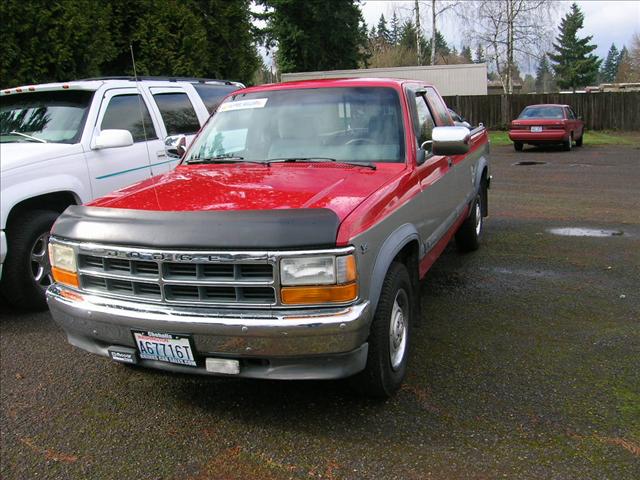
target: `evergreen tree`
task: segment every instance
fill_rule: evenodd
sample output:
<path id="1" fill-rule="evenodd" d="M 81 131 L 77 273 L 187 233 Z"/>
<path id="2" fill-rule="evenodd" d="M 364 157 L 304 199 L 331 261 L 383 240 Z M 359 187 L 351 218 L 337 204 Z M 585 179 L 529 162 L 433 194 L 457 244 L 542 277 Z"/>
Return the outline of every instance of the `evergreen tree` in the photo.
<path id="1" fill-rule="evenodd" d="M 623 46 L 618 57 L 617 63 L 617 67 L 616 76 L 614 77 L 614 81 L 619 83 L 623 83 L 628 82 L 637 81 L 637 75 L 634 74 L 628 51 L 626 47 L 627 46 Z"/>
<path id="2" fill-rule="evenodd" d="M 610 83 L 615 80 L 618 68 L 618 63 L 620 59 L 618 50 L 615 45 L 612 43 L 604 63 L 601 70 L 601 79 L 603 82 Z"/>
<path id="3" fill-rule="evenodd" d="M 256 0 L 260 4 L 266 6 L 270 10 L 263 17 L 268 24 L 263 32 L 267 45 L 272 46 L 277 43 L 278 49 L 276 56 L 281 72 L 307 71 L 355 68 L 366 59 L 367 37 L 362 27 L 363 19 L 356 0 L 309 0 L 302 2 L 295 0 Z M 233 45 L 226 47 L 233 51 Z"/>
<path id="4" fill-rule="evenodd" d="M 389 29 L 391 45 L 398 45 L 400 34 L 400 21 L 395 11 L 394 10 L 390 25 L 390 31 Z"/>
<path id="5" fill-rule="evenodd" d="M 387 26 L 387 22 L 383 14 L 381 14 L 377 27 L 377 37 L 380 43 L 383 47 L 388 46 L 392 43 L 391 40 L 391 34 Z"/>
<path id="6" fill-rule="evenodd" d="M 536 92 L 541 93 L 550 92 L 552 89 L 553 79 L 553 75 L 549 64 L 546 53 L 541 59 L 536 72 L 535 84 L 535 88 Z"/>
<path id="7" fill-rule="evenodd" d="M 166 75 L 228 78 L 250 83 L 260 64 L 254 41 L 249 6 L 250 0 L 186 0 L 182 1 L 150 0 L 135 2 L 127 0 L 36 0 L 25 2 L 18 0 L 3 0 L 0 4 L 0 17 L 3 21 L 0 38 L 4 53 L 0 57 L 0 79 L 7 85 L 61 81 L 105 75 L 133 74 L 130 45 L 134 48 L 137 72 L 142 75 Z"/>
<path id="8" fill-rule="evenodd" d="M 484 55 L 484 50 L 481 44 L 478 44 L 474 54 L 473 62 L 477 64 L 486 62 L 486 59 Z"/>
<path id="9" fill-rule="evenodd" d="M 577 5 L 573 3 L 569 11 L 562 20 L 559 29 L 559 34 L 554 45 L 555 53 L 549 55 L 555 71 L 558 85 L 562 88 L 571 88 L 574 92 L 577 88 L 593 83 L 596 79 L 601 61 L 597 56 L 591 53 L 598 47 L 589 43 L 592 39 L 592 35 L 580 39 L 577 35 L 578 30 L 583 29 L 584 15 Z"/>
<path id="10" fill-rule="evenodd" d="M 19 0 L 1 0 L 0 5 L 0 43 L 2 47 L 0 58 L 0 80 L 5 88 L 19 85 L 72 80 L 101 75 L 101 64 L 113 58 L 115 54 L 114 39 L 118 33 L 111 31 L 109 24 L 111 9 L 109 5 L 97 0 L 61 0 L 54 2 L 43 0 L 35 0 L 27 2 Z"/>
<path id="11" fill-rule="evenodd" d="M 463 45 L 460 54 L 465 63 L 473 63 L 472 57 L 472 53 L 470 47 L 468 46 Z"/>
<path id="12" fill-rule="evenodd" d="M 452 51 L 448 45 L 445 38 L 442 33 L 438 30 L 436 33 L 436 62 L 437 64 L 439 59 L 441 60 L 450 55 Z M 427 43 L 427 48 L 429 52 L 428 58 L 430 58 L 432 45 L 431 44 L 431 39 Z M 457 51 L 454 46 L 455 55 L 457 55 Z"/>

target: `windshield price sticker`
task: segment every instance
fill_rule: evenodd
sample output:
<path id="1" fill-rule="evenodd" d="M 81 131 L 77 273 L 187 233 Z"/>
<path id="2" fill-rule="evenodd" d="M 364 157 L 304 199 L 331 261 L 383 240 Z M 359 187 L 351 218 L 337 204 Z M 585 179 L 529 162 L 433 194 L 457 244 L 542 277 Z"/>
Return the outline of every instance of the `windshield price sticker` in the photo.
<path id="1" fill-rule="evenodd" d="M 196 366 L 196 363 L 189 337 L 153 332 L 134 332 L 133 331 L 140 358 L 191 366 Z"/>
<path id="2" fill-rule="evenodd" d="M 242 100 L 238 101 L 226 102 L 220 105 L 218 109 L 218 112 L 230 111 L 247 109 L 262 108 L 267 104 L 268 98 L 260 98 L 258 99 L 254 99 Z"/>

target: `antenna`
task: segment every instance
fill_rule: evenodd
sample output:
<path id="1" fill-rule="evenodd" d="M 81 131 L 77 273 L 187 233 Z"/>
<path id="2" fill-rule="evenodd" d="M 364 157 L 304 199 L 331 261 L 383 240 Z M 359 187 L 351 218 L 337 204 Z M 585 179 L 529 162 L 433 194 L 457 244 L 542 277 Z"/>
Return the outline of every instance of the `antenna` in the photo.
<path id="1" fill-rule="evenodd" d="M 130 50 L 133 68 L 135 82 L 138 93 L 138 101 L 140 117 L 145 141 L 145 145 L 147 154 L 148 162 L 150 169 L 152 164 L 149 149 L 148 140 L 144 118 L 143 107 L 143 100 L 142 91 L 140 88 L 137 73 L 135 61 L 134 52 L 132 44 L 130 44 Z"/>

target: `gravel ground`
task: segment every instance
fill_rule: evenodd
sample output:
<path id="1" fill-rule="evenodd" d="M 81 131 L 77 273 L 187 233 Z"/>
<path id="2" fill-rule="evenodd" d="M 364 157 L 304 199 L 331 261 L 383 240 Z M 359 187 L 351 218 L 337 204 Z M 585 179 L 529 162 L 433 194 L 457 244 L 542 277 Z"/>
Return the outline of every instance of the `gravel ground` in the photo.
<path id="1" fill-rule="evenodd" d="M 342 382 L 267 382 L 195 377 L 128 368 L 70 347 L 47 313 L 25 314 L 0 307 L 1 456 L 0 476 L 5 479 L 67 478 L 120 479 L 286 479 L 290 478 L 361 479 L 638 479 L 640 470 L 640 147 L 585 147 L 568 151 L 529 149 L 517 154 L 507 147 L 494 148 L 490 213 L 481 250 L 462 256 L 451 245 L 422 283 L 422 325 L 414 331 L 412 356 L 405 386 L 393 399 L 381 403 L 353 396 Z M 568 227 L 609 230 L 599 237 L 554 235 L 549 229 Z M 519 161 L 548 162 L 540 165 L 514 166 Z"/>

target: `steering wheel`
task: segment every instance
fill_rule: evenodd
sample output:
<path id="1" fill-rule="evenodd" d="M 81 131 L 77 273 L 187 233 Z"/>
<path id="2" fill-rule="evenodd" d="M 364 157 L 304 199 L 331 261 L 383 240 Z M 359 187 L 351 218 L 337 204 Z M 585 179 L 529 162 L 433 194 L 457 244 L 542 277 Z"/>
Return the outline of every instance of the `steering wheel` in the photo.
<path id="1" fill-rule="evenodd" d="M 367 138 L 356 138 L 350 140 L 345 143 L 345 145 L 349 145 L 368 144 L 373 145 L 376 143 L 372 140 Z"/>

